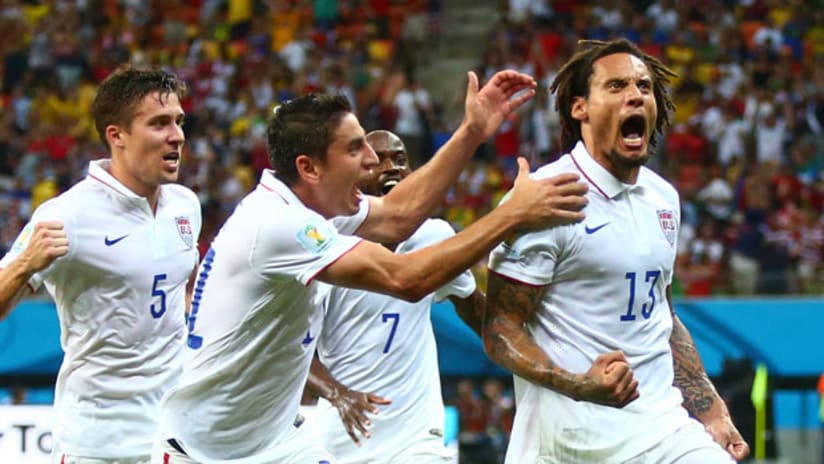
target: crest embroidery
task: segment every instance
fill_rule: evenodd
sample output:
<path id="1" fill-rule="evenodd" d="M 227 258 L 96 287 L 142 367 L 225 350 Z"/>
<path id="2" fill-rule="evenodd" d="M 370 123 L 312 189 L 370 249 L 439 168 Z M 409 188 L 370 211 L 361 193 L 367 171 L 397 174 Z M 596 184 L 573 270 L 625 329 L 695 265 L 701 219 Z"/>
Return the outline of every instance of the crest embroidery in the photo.
<path id="1" fill-rule="evenodd" d="M 192 247 L 194 243 L 192 226 L 188 216 L 176 216 L 175 219 L 176 225 L 180 236 L 186 246 L 190 248 Z"/>
<path id="2" fill-rule="evenodd" d="M 660 225 L 665 237 L 672 247 L 674 244 L 676 239 L 677 229 L 676 221 L 674 212 L 671 210 L 658 210 L 657 213 Z"/>

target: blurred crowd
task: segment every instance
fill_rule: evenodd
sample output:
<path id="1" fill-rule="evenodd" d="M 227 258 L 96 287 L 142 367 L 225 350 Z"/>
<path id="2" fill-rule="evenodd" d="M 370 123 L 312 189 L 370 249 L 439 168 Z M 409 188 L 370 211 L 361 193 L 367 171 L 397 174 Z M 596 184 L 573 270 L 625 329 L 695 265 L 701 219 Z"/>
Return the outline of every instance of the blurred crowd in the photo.
<path id="1" fill-rule="evenodd" d="M 184 102 L 187 138 L 180 181 L 197 191 L 205 212 L 201 246 L 206 248 L 224 219 L 268 165 L 265 143 L 266 120 L 277 103 L 307 92 L 341 93 L 349 98 L 365 129 L 389 128 L 403 137 L 413 162 L 424 162 L 459 123 L 447 116 L 463 97 L 443 101 L 419 82 L 419 73 L 436 58 L 442 24 L 448 3 L 435 0 L 0 0 L 0 92 L 0 254 L 8 248 L 34 208 L 83 178 L 88 161 L 105 155 L 88 113 L 97 83 L 120 63 L 164 66 L 186 79 L 191 92 Z M 574 52 L 577 40 L 628 37 L 679 73 L 672 86 L 677 108 L 674 126 L 658 143 L 650 165 L 677 186 L 682 198 L 682 218 L 675 293 L 684 295 L 813 293 L 824 291 L 824 177 L 824 9 L 820 1 L 782 0 L 511 0 L 496 1 L 500 18 L 477 48 L 477 71 L 483 80 L 504 67 L 530 73 L 541 82 L 535 100 L 505 123 L 498 134 L 480 149 L 443 206 L 443 215 L 460 229 L 490 209 L 511 185 L 517 155 L 528 156 L 533 166 L 558 158 L 559 123 L 548 87 L 561 64 Z"/>

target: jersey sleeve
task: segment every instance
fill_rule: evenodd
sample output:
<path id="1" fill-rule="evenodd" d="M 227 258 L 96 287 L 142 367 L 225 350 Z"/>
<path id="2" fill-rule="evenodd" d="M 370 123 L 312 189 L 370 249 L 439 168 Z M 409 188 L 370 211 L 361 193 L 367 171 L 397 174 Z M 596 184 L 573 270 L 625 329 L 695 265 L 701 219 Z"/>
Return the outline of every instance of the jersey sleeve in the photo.
<path id="1" fill-rule="evenodd" d="M 370 205 L 369 196 L 364 195 L 359 202 L 359 210 L 354 215 L 348 216 L 337 216 L 332 218 L 331 222 L 340 233 L 349 235 L 353 235 L 355 232 L 366 219 L 369 213 Z"/>
<path id="2" fill-rule="evenodd" d="M 290 220 L 283 220 L 275 217 L 260 224 L 252 249 L 251 256 L 252 265 L 264 276 L 285 275 L 292 277 L 307 286 L 314 277 L 360 242 L 360 238 L 339 233 L 331 221 L 326 220 L 318 214 L 302 208 L 294 208 L 289 212 Z"/>
<path id="3" fill-rule="evenodd" d="M 556 266 L 563 253 L 563 240 L 568 226 L 555 226 L 557 227 L 527 233 L 501 243 L 491 252 L 489 260 L 489 271 L 528 285 L 543 286 L 550 284 L 554 278 Z"/>
<path id="4" fill-rule="evenodd" d="M 0 269 L 5 268 L 25 251 L 31 240 L 36 224 L 43 221 L 61 221 L 67 234 L 69 249 L 67 255 L 57 259 L 48 267 L 32 275 L 28 283 L 32 290 L 38 290 L 46 278 L 70 258 L 74 250 L 74 221 L 69 208 L 60 207 L 59 202 L 53 200 L 43 204 L 36 209 L 31 218 L 18 235 L 7 254 L 0 261 Z"/>

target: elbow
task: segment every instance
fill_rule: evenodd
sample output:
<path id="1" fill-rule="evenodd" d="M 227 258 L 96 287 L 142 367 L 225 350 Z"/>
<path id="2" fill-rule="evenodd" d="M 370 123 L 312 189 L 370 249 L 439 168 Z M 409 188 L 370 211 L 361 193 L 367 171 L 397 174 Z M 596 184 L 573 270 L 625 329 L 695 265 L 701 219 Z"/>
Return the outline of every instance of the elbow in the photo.
<path id="1" fill-rule="evenodd" d="M 424 279 L 419 279 L 401 276 L 391 282 L 391 294 L 394 296 L 407 302 L 414 303 L 418 302 L 424 298 L 436 289 L 425 284 Z"/>
<path id="2" fill-rule="evenodd" d="M 498 356 L 499 350 L 496 349 L 497 343 L 499 339 L 499 334 L 495 332 L 494 324 L 484 324 L 482 331 L 482 341 L 485 353 L 490 360 L 497 363 L 499 362 Z"/>

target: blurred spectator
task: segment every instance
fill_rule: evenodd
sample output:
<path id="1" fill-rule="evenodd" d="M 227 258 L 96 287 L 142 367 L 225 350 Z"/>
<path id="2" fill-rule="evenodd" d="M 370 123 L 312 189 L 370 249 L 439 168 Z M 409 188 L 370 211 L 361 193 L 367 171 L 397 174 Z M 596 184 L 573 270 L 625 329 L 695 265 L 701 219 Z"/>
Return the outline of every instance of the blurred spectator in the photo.
<path id="1" fill-rule="evenodd" d="M 491 439 L 487 433 L 487 426 L 489 422 L 489 410 L 485 407 L 484 402 L 477 396 L 473 382 L 467 378 L 458 382 L 456 390 L 455 404 L 459 412 L 459 455 L 461 464 L 499 464 L 497 454 Z"/>

